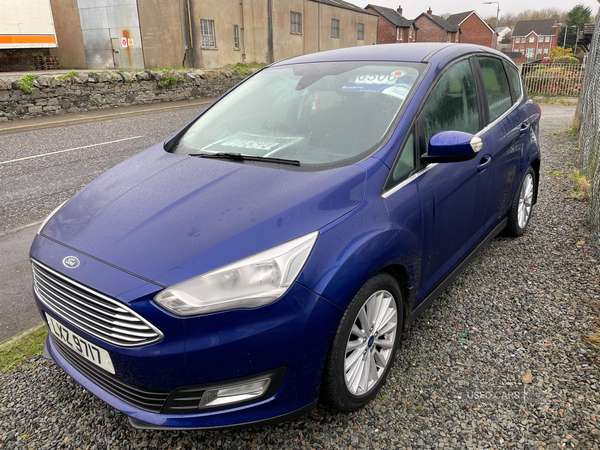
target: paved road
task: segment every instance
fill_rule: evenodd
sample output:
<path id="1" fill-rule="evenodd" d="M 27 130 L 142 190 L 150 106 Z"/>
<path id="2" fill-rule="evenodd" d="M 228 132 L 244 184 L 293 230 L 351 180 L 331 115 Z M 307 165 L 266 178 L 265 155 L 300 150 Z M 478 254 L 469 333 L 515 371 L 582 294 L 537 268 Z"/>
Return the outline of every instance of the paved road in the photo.
<path id="1" fill-rule="evenodd" d="M 171 134 L 195 115 L 200 109 L 189 109 L 171 112 L 15 134 L 0 137 L 0 342 L 37 323 L 40 319 L 32 299 L 30 269 L 28 259 L 29 246 L 38 228 L 37 224 L 2 236 L 2 232 L 39 221 L 57 206 L 98 175 L 121 161 Z M 547 129 L 557 130 L 570 128 L 576 108 L 572 106 L 544 105 L 542 109 L 542 122 Z"/>
<path id="2" fill-rule="evenodd" d="M 131 156 L 172 134 L 199 112 L 201 108 L 196 108 L 118 119 L 0 136 L 0 342 L 37 323 L 40 319 L 32 299 L 30 269 L 28 259 L 29 247 L 42 219 L 61 203 L 103 172 Z"/>

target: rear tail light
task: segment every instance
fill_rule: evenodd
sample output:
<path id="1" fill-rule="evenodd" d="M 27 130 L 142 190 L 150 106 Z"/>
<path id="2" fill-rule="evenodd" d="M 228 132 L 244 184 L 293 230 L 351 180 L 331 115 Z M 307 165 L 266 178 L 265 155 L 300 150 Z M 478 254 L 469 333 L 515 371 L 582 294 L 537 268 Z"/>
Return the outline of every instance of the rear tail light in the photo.
<path id="1" fill-rule="evenodd" d="M 538 105 L 539 115 L 539 119 L 541 119 L 542 111 L 540 106 L 538 103 L 537 107 Z"/>

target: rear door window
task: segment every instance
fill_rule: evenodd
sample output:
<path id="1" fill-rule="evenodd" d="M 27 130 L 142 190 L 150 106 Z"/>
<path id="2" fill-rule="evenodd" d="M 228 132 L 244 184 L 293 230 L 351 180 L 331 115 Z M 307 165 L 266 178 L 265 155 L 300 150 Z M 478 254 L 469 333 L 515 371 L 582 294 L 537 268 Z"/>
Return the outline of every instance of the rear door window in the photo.
<path id="1" fill-rule="evenodd" d="M 501 60 L 495 58 L 485 57 L 478 57 L 488 102 L 489 114 L 489 119 L 491 123 L 498 118 L 512 106 L 511 94 L 507 76 L 504 70 L 503 64 Z"/>

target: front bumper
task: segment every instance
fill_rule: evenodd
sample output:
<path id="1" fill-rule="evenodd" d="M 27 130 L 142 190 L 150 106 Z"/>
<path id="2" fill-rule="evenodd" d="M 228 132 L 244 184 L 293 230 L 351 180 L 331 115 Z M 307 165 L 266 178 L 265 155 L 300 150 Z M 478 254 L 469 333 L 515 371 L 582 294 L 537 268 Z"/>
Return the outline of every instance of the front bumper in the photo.
<path id="1" fill-rule="evenodd" d="M 262 425 L 271 421 L 279 422 L 307 412 L 315 406 L 318 396 L 323 365 L 333 333 L 341 315 L 340 308 L 296 283 L 285 296 L 275 303 L 257 309 L 232 311 L 188 318 L 174 316 L 154 303 L 151 298 L 161 288 L 108 265 L 38 236 L 32 248 L 31 257 L 71 278 L 75 272 L 58 265 L 66 255 L 75 255 L 83 262 L 76 274 L 78 282 L 122 302 L 164 332 L 162 341 L 139 347 L 125 348 L 109 344 L 89 334 L 57 316 L 36 297 L 37 306 L 45 319 L 48 314 L 82 337 L 109 352 L 115 369 L 114 380 L 99 368 L 85 368 L 85 360 L 71 354 L 59 340 L 49 336 L 45 350 L 64 371 L 89 391 L 129 417 L 133 426 L 143 428 L 176 428 L 180 429 L 221 428 Z M 199 409 L 193 393 L 200 395 L 209 386 L 229 385 L 267 373 L 273 374 L 273 384 L 265 394 L 252 401 L 205 409 Z M 170 407 L 173 394 L 192 388 L 187 407 L 177 411 Z M 148 395 L 157 400 L 151 412 L 141 404 L 129 401 L 132 395 Z M 142 294 L 133 299 L 131 293 Z"/>

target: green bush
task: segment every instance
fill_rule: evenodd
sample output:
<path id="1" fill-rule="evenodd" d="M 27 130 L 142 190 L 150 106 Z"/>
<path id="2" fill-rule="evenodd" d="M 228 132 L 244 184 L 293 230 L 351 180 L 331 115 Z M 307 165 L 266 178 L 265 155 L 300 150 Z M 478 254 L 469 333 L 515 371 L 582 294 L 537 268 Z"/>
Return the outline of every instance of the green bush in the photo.
<path id="1" fill-rule="evenodd" d="M 33 91 L 34 87 L 34 83 L 32 83 L 36 80 L 36 76 L 32 74 L 27 74 L 29 75 L 24 75 L 20 80 L 18 85 L 21 90 L 25 93 L 30 95 Z"/>
<path id="2" fill-rule="evenodd" d="M 579 62 L 576 58 L 566 55 L 568 56 L 560 56 L 553 59 L 554 63 L 565 64 L 579 64 Z"/>
<path id="3" fill-rule="evenodd" d="M 61 75 L 57 77 L 60 81 L 64 82 L 68 80 L 78 76 L 78 75 L 77 71 L 73 69 L 69 72 L 65 74 Z"/>
<path id="4" fill-rule="evenodd" d="M 168 72 L 164 73 L 161 80 L 157 83 L 158 87 L 162 89 L 163 88 L 177 83 L 181 83 L 185 81 L 183 76 L 182 76 L 178 74 L 174 71 L 170 72 Z"/>

